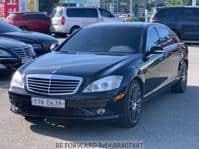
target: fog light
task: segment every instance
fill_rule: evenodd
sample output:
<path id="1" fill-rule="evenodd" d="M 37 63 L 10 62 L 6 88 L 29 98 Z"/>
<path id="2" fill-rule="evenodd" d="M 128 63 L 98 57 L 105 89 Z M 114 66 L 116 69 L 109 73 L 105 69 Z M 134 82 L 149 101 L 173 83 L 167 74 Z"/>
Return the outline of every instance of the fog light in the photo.
<path id="1" fill-rule="evenodd" d="M 15 105 L 11 105 L 11 109 L 13 112 L 18 111 L 18 109 Z"/>
<path id="2" fill-rule="evenodd" d="M 106 112 L 106 110 L 102 108 L 98 108 L 100 109 L 97 109 L 97 114 L 102 115 Z"/>

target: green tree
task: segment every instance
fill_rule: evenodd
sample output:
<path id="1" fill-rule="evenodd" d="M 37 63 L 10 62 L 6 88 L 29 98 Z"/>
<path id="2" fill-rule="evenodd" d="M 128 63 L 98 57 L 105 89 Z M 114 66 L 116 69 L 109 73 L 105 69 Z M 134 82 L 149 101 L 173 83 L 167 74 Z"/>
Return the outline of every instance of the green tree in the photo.
<path id="1" fill-rule="evenodd" d="M 28 10 L 33 11 L 34 11 L 34 0 L 29 0 L 28 3 Z"/>
<path id="2" fill-rule="evenodd" d="M 41 12 L 45 12 L 50 13 L 56 5 L 57 4 L 59 0 L 39 0 L 39 9 Z"/>
<path id="3" fill-rule="evenodd" d="M 193 0 L 166 0 L 167 4 L 170 5 L 191 5 L 192 1 Z"/>

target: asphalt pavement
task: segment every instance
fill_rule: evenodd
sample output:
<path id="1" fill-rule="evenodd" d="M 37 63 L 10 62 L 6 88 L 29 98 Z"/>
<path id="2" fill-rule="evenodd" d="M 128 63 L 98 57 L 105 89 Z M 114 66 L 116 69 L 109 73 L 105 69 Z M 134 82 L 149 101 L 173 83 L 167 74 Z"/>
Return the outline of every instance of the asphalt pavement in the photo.
<path id="1" fill-rule="evenodd" d="M 199 68 L 199 46 L 189 46 L 190 54 L 189 76 L 188 87 L 186 94 L 173 94 L 168 91 L 156 96 L 145 104 L 142 117 L 137 127 L 130 129 L 119 128 L 111 123 L 109 122 L 85 122 L 81 121 L 75 123 L 71 126 L 66 125 L 64 122 L 46 121 L 36 124 L 26 122 L 23 117 L 11 113 L 9 109 L 8 90 L 11 75 L 3 74 L 0 75 L 0 149 L 56 149 L 56 143 L 76 143 L 84 141 L 143 141 L 145 149 L 199 149 Z"/>

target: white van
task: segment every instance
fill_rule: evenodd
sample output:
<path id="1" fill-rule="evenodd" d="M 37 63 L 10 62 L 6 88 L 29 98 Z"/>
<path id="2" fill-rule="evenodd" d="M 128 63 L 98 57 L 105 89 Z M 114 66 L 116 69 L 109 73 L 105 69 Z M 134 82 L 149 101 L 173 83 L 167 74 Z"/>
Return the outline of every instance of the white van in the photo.
<path id="1" fill-rule="evenodd" d="M 52 21 L 51 29 L 51 33 L 57 33 L 70 34 L 80 28 L 88 25 L 93 23 L 106 22 L 122 22 L 122 20 L 118 18 L 113 15 L 108 11 L 104 9 L 98 8 L 87 8 L 71 7 L 57 6 L 53 11 L 51 15 L 51 23 Z"/>

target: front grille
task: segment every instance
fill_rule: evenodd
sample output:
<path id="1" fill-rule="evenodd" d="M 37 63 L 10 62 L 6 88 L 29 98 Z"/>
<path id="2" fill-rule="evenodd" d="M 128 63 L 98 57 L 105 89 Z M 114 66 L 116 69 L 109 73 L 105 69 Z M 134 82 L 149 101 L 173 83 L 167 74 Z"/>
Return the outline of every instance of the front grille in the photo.
<path id="1" fill-rule="evenodd" d="M 79 88 L 82 82 L 82 78 L 78 77 L 71 76 L 55 75 L 48 75 L 38 74 L 34 74 L 32 75 L 27 75 L 26 80 L 27 87 L 28 91 L 35 93 L 47 95 L 68 95 L 75 94 Z"/>
<path id="2" fill-rule="evenodd" d="M 31 58 L 32 56 L 32 52 L 30 48 L 28 47 L 24 47 L 22 48 L 18 48 L 12 49 L 12 52 L 18 56 L 19 58 L 24 59 Z"/>

